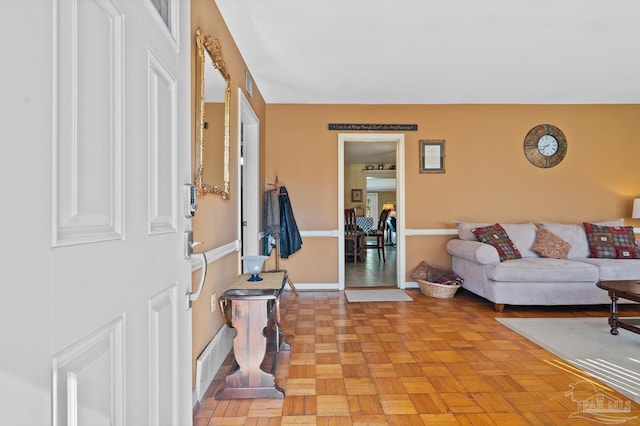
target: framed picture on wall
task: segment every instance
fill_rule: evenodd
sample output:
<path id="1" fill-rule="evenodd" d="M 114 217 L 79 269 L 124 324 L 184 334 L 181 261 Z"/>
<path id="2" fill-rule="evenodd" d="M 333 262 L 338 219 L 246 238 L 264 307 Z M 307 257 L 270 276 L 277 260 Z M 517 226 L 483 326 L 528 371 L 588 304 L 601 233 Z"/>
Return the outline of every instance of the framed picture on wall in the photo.
<path id="1" fill-rule="evenodd" d="M 420 173 L 444 173 L 444 140 L 423 140 L 419 142 L 420 144 Z"/>
<path id="2" fill-rule="evenodd" d="M 354 202 L 362 202 L 362 189 L 352 189 L 351 192 L 351 201 Z"/>

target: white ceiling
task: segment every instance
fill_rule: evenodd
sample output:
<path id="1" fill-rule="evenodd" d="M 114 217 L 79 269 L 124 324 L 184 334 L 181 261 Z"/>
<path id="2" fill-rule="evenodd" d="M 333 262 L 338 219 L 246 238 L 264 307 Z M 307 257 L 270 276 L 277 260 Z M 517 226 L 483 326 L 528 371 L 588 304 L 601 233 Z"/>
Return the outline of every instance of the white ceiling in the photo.
<path id="1" fill-rule="evenodd" d="M 640 0 L 215 0 L 252 75 L 267 103 L 356 104 L 458 104 L 507 103 L 544 104 L 589 103 L 640 103 Z"/>

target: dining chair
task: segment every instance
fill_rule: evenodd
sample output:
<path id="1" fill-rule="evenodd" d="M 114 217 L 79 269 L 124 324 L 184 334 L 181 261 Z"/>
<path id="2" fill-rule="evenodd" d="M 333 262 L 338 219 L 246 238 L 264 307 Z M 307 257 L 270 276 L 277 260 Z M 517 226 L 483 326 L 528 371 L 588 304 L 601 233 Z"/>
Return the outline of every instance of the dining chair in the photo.
<path id="1" fill-rule="evenodd" d="M 386 244 L 389 245 L 395 245 L 396 243 L 396 227 L 397 217 L 392 215 L 392 211 L 387 218 L 386 240 Z"/>
<path id="2" fill-rule="evenodd" d="M 354 208 L 344 209 L 344 229 L 345 251 L 345 256 L 352 256 L 355 265 L 359 257 L 362 262 L 363 260 L 363 243 L 364 233 L 358 229 L 356 218 L 356 213 Z"/>
<path id="3" fill-rule="evenodd" d="M 366 241 L 364 248 L 367 249 L 376 249 L 378 254 L 378 258 L 380 259 L 380 253 L 382 253 L 382 258 L 384 262 L 386 262 L 385 253 L 385 246 L 384 242 L 385 236 L 385 228 L 387 225 L 387 219 L 391 211 L 390 209 L 384 209 L 381 213 L 378 221 L 377 228 L 369 232 L 365 237 Z"/>

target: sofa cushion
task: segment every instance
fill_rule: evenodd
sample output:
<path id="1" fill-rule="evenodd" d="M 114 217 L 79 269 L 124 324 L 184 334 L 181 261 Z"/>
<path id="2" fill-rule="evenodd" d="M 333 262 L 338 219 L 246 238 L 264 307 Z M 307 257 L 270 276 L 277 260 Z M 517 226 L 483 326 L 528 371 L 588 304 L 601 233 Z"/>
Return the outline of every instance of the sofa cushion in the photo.
<path id="1" fill-rule="evenodd" d="M 585 231 L 584 226 L 580 224 L 563 224 L 551 222 L 540 222 L 540 227 L 548 230 L 569 243 L 571 247 L 567 257 L 570 258 L 588 258 L 590 253 Z M 623 219 L 621 218 L 616 220 L 597 222 L 591 222 L 597 225 L 608 226 L 623 226 Z"/>
<path id="2" fill-rule="evenodd" d="M 522 257 L 538 257 L 538 255 L 533 249 L 533 245 L 535 241 L 537 233 L 537 227 L 532 223 L 520 223 L 516 224 L 506 223 L 500 223 L 507 234 L 520 253 Z M 492 225 L 489 223 L 465 222 L 455 222 L 458 230 L 459 240 L 477 241 L 476 237 L 470 229 L 486 227 Z"/>
<path id="3" fill-rule="evenodd" d="M 634 259 L 622 261 L 618 259 L 616 259 L 584 258 L 586 259 L 574 259 L 575 261 L 589 264 L 598 267 L 599 271 L 599 281 L 612 280 L 637 280 L 640 275 L 640 259 Z"/>
<path id="4" fill-rule="evenodd" d="M 523 258 L 534 257 L 538 257 L 538 253 L 533 250 L 533 246 L 535 242 L 538 230 L 538 228 L 532 223 L 520 223 L 518 224 L 501 224 L 519 251 Z"/>
<path id="5" fill-rule="evenodd" d="M 535 251 L 544 257 L 559 259 L 566 259 L 571 247 L 570 244 L 546 229 L 540 229 L 537 234 L 537 238 L 533 246 L 534 251 Z"/>
<path id="6" fill-rule="evenodd" d="M 591 258 L 624 259 L 635 259 L 640 258 L 640 249 L 636 243 L 633 227 L 629 226 L 601 226 L 585 222 L 584 225 L 587 237 Z"/>
<path id="7" fill-rule="evenodd" d="M 545 258 L 528 258 L 526 259 L 516 259 L 489 265 L 486 266 L 486 273 L 488 278 L 494 281 L 509 282 L 547 282 L 551 283 L 564 282 L 597 282 L 599 277 L 599 272 L 598 267 L 582 262 L 578 262 L 570 260 Z"/>
<path id="8" fill-rule="evenodd" d="M 504 229 L 500 224 L 496 223 L 496 224 L 489 226 L 471 229 L 471 231 L 476 237 L 478 241 L 491 245 L 497 249 L 501 262 L 510 259 L 517 259 L 521 258 L 521 254 L 513 243 Z"/>

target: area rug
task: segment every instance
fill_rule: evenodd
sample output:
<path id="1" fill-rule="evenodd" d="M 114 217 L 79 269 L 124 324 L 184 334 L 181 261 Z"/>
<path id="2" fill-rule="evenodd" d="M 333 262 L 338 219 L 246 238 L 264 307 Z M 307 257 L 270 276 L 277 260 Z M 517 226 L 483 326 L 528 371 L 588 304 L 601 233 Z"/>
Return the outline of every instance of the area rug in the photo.
<path id="1" fill-rule="evenodd" d="M 640 404 L 640 336 L 620 328 L 617 336 L 610 334 L 607 317 L 600 318 L 495 318 L 502 324 L 561 358 L 580 370 L 586 373 L 634 401 Z"/>
<path id="2" fill-rule="evenodd" d="M 398 289 L 386 289 L 370 290 L 345 290 L 345 294 L 349 302 L 383 302 L 410 301 L 414 301 L 404 290 Z"/>

